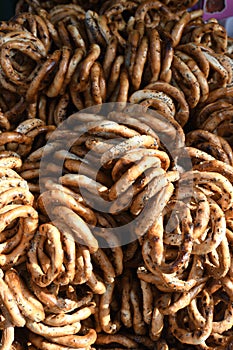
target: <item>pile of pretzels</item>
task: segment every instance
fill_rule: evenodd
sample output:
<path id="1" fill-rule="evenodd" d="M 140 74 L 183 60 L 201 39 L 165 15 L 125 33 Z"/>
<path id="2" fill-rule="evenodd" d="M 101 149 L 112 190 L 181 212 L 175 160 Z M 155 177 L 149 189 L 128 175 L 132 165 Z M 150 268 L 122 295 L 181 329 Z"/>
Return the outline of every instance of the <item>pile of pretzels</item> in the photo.
<path id="1" fill-rule="evenodd" d="M 144 350 L 231 350 L 233 344 L 233 41 L 215 18 L 204 22 L 201 9 L 191 10 L 197 0 L 18 0 L 13 18 L 0 23 L 0 350 Z"/>

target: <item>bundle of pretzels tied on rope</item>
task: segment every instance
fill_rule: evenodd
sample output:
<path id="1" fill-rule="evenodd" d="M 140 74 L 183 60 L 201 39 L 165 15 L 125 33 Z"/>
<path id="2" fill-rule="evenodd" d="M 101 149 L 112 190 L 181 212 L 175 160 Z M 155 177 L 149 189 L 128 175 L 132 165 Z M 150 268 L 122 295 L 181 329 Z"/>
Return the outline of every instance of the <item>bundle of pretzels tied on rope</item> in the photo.
<path id="1" fill-rule="evenodd" d="M 233 346 L 233 52 L 233 40 L 215 18 L 204 22 L 202 10 L 190 10 L 197 0 L 19 0 L 16 5 L 15 17 L 0 23 L 0 347 L 4 350 L 144 349 L 165 350 L 193 349 L 214 350 L 230 350 Z"/>

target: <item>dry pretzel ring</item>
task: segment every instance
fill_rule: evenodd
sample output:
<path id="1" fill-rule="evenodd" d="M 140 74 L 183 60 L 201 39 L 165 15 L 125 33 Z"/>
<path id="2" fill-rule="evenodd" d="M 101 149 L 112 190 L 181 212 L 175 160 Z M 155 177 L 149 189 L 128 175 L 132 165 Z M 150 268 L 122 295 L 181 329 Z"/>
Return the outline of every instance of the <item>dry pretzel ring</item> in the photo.
<path id="1" fill-rule="evenodd" d="M 192 72 L 196 77 L 200 86 L 201 93 L 200 102 L 200 103 L 205 101 L 208 97 L 209 93 L 209 88 L 207 80 L 204 75 L 204 74 L 193 59 L 191 57 L 184 53 L 180 51 L 176 50 L 175 53 L 178 57 L 184 61 L 191 70 Z"/>
<path id="2" fill-rule="evenodd" d="M 222 193 L 222 198 L 221 198 L 216 201 L 219 205 L 221 209 L 221 210 L 225 211 L 231 207 L 232 197 L 232 186 L 229 180 L 221 174 L 213 172 L 200 172 L 196 170 L 192 171 L 190 171 L 185 173 L 181 178 L 181 183 L 183 184 L 188 182 L 191 180 L 193 181 L 195 186 L 198 186 L 204 192 L 204 188 L 200 185 L 203 185 L 211 190 L 216 191 Z"/>
<path id="3" fill-rule="evenodd" d="M 130 300 L 132 307 L 133 314 L 132 319 L 133 328 L 136 335 L 145 335 L 146 333 L 146 328 L 145 323 L 143 319 L 143 315 L 140 309 L 140 299 L 138 293 L 139 288 L 140 288 L 139 284 L 137 280 L 133 280 L 131 285 L 130 296 Z"/>
<path id="4" fill-rule="evenodd" d="M 8 315 L 14 326 L 23 327 L 25 324 L 25 319 L 22 315 L 17 304 L 16 299 L 15 299 L 13 294 L 10 289 L 6 283 L 3 279 L 3 273 L 1 270 L 0 286 L 1 284 L 0 295 L 1 301 L 4 307 L 7 311 Z"/>
<path id="5" fill-rule="evenodd" d="M 223 161 L 228 164 L 232 164 L 232 151 L 227 141 L 216 135 L 205 130 L 197 129 L 193 131 L 192 131 L 186 135 L 186 145 L 189 146 L 193 146 L 210 154 L 215 158 L 219 160 Z"/>
<path id="6" fill-rule="evenodd" d="M 61 313 L 57 315 L 53 314 L 49 314 L 44 320 L 44 324 L 52 326 L 63 326 L 68 324 L 72 324 L 76 322 L 79 322 L 86 319 L 94 313 L 95 309 L 95 305 L 94 303 L 90 303 L 90 305 L 84 307 L 76 311 L 72 314 L 65 314 Z"/>
<path id="7" fill-rule="evenodd" d="M 72 191 L 66 191 L 65 187 L 58 184 L 56 189 L 55 186 L 48 191 L 42 193 L 39 197 L 37 202 L 38 208 L 43 214 L 47 215 L 47 210 L 49 206 L 53 207 L 55 203 L 61 205 L 67 206 L 79 215 L 89 224 L 93 226 L 96 225 L 97 220 L 94 212 L 89 208 L 79 201 L 77 197 Z M 61 181 L 66 182 L 66 185 L 74 185 L 82 183 L 77 180 L 75 183 L 75 179 L 78 180 L 78 175 L 73 174 L 65 174 L 66 178 L 61 177 Z"/>
<path id="8" fill-rule="evenodd" d="M 181 91 L 172 86 L 167 83 L 159 82 L 152 83 L 147 86 L 147 88 L 163 92 L 169 96 L 176 101 L 179 105 L 179 109 L 177 110 L 176 111 L 175 118 L 179 123 L 182 127 L 183 126 L 185 125 L 188 119 L 189 111 L 189 107 Z"/>
<path id="9" fill-rule="evenodd" d="M 174 55 L 172 65 L 172 70 L 174 77 L 174 78 L 177 83 L 177 84 L 182 83 L 182 89 L 180 90 L 183 90 L 190 108 L 194 108 L 198 103 L 200 100 L 200 86 L 196 77 L 192 72 L 186 63 L 182 60 L 175 54 Z"/>
<path id="10" fill-rule="evenodd" d="M 140 103 L 140 105 L 147 108 L 151 106 L 155 108 L 161 112 L 166 113 L 173 118 L 174 118 L 175 114 L 175 106 L 172 99 L 166 94 L 164 92 L 145 89 L 143 90 L 139 90 L 134 93 L 130 96 L 130 102 L 133 103 Z"/>
<path id="11" fill-rule="evenodd" d="M 7 249 L 7 244 L 2 243 L 2 247 L 0 257 L 0 262 L 1 266 L 10 266 L 18 264 L 25 258 L 25 254 L 29 247 L 31 239 L 32 239 L 37 228 L 38 222 L 38 215 L 36 211 L 29 205 L 19 205 L 16 204 L 12 205 L 7 205 L 0 210 L 1 224 L 0 230 L 2 233 L 8 224 L 18 218 L 20 218 L 19 229 L 18 227 L 17 237 L 14 248 L 12 251 L 8 249 L 4 250 L 5 245 Z"/>
<path id="12" fill-rule="evenodd" d="M 35 45 L 30 41 L 24 41 L 12 40 L 2 45 L 1 50 L 1 58 L 0 56 L 1 67 L 5 75 L 8 79 L 15 84 L 21 85 L 24 88 L 26 88 L 26 77 L 15 69 L 14 68 L 10 59 L 12 50 L 18 50 L 33 60 L 37 62 L 41 60 L 43 56 L 39 53 L 37 53 L 37 46 Z M 32 74 L 31 77 L 32 79 Z"/>
<path id="13" fill-rule="evenodd" d="M 160 312 L 165 315 L 172 315 L 178 312 L 179 310 L 189 306 L 193 299 L 195 299 L 198 294 L 202 291 L 205 286 L 205 282 L 202 283 L 197 285 L 187 292 L 181 295 L 177 293 L 176 292 L 173 296 L 171 293 L 164 294 L 159 297 L 158 303 L 158 307 Z M 174 301 L 172 303 L 172 296 Z"/>
<path id="14" fill-rule="evenodd" d="M 57 344 L 62 345 L 68 346 L 72 348 L 87 348 L 94 343 L 95 343 L 97 336 L 97 335 L 94 329 L 90 329 L 85 335 L 67 335 L 56 337 L 47 337 L 47 339 Z"/>
<path id="15" fill-rule="evenodd" d="M 16 23 L 18 23 L 23 27 L 29 27 L 30 31 L 33 35 L 41 40 L 44 46 L 47 54 L 51 46 L 51 41 L 48 28 L 44 20 L 39 16 L 34 14 L 28 13 L 22 13 L 18 15 L 16 19 Z"/>
<path id="16" fill-rule="evenodd" d="M 28 88 L 26 95 L 26 101 L 29 103 L 35 103 L 37 99 L 38 93 L 41 88 L 42 81 L 44 84 L 44 79 L 46 82 L 46 77 L 48 77 L 58 64 L 61 55 L 61 51 L 59 50 L 55 50 L 45 62 L 38 70 L 37 73 L 34 78 L 31 82 Z"/>
<path id="17" fill-rule="evenodd" d="M 93 44 L 90 46 L 90 50 L 86 57 L 80 64 L 79 78 L 79 82 L 76 86 L 75 91 L 81 92 L 85 90 L 87 86 L 88 79 L 91 67 L 98 58 L 100 54 L 101 51 L 99 46 L 97 44 Z"/>
<path id="18" fill-rule="evenodd" d="M 160 37 L 158 32 L 156 28 L 152 28 L 154 29 L 151 29 L 149 39 L 149 58 L 151 63 L 150 68 L 151 66 L 151 74 L 152 72 L 151 82 L 154 82 L 158 80 L 161 68 L 161 48 Z"/>
<path id="19" fill-rule="evenodd" d="M 203 304 L 202 302 L 203 308 L 204 320 L 205 320 L 201 327 L 194 329 L 194 331 L 188 331 L 188 330 L 181 327 L 180 328 L 177 321 L 177 315 L 170 315 L 169 317 L 169 321 L 171 328 L 171 330 L 175 337 L 179 340 L 187 344 L 191 344 L 196 345 L 200 344 L 208 338 L 211 333 L 212 328 L 213 316 L 213 300 L 212 296 L 208 293 L 206 289 L 202 291 Z"/>
<path id="20" fill-rule="evenodd" d="M 202 37 L 209 33 L 213 36 L 213 44 L 212 41 L 211 39 L 211 45 L 215 51 L 215 52 L 220 53 L 224 53 L 226 52 L 227 42 L 227 36 L 225 28 L 220 25 L 219 23 L 212 22 L 208 22 L 204 24 L 203 24 L 192 31 L 191 40 L 193 42 L 198 44 L 202 42 Z"/>
<path id="21" fill-rule="evenodd" d="M 28 289 L 24 282 L 20 277 L 16 270 L 11 269 L 5 272 L 5 281 L 13 294 L 21 312 L 24 317 L 29 318 L 38 322 L 42 321 L 45 317 L 43 306 L 34 296 Z"/>
<path id="22" fill-rule="evenodd" d="M 80 241 L 80 240 L 86 244 L 89 248 L 91 253 L 94 253 L 98 248 L 98 243 L 91 231 L 83 219 L 68 208 L 67 208 L 63 206 L 58 206 L 54 208 L 54 215 L 58 215 L 58 217 L 68 223 L 71 229 L 73 234 L 76 241 Z"/>
<path id="23" fill-rule="evenodd" d="M 36 285 L 34 282 L 30 281 L 30 287 L 31 289 L 38 299 L 44 306 L 44 311 L 47 313 L 53 314 L 68 313 L 72 312 L 86 303 L 86 300 L 76 300 L 72 298 L 72 299 L 68 297 L 63 297 L 63 298 L 58 295 L 59 289 L 57 292 L 57 286 L 55 292 L 54 290 L 50 291 L 46 288 L 42 288 Z M 91 297 L 89 294 L 88 298 L 89 302 L 92 298 L 92 294 Z"/>
<path id="24" fill-rule="evenodd" d="M 84 9 L 80 6 L 75 4 L 61 4 L 63 5 L 58 5 L 52 8 L 49 13 L 50 15 L 50 19 L 53 24 L 57 24 L 59 21 L 63 21 L 63 19 L 68 18 L 71 16 L 73 16 L 77 21 L 82 20 L 85 18 L 85 13 Z"/>
<path id="25" fill-rule="evenodd" d="M 28 257 L 29 261 L 27 265 L 28 270 L 31 274 L 33 281 L 42 287 L 48 286 L 60 273 L 63 261 L 63 253 L 61 240 L 60 233 L 57 228 L 52 225 L 48 224 L 44 224 L 39 227 L 39 233 L 36 234 L 33 240 L 32 248 L 28 252 Z M 46 256 L 48 253 L 43 252 L 43 248 L 45 249 L 46 242 L 48 246 L 47 249 L 51 257 L 47 262 Z M 39 263 L 43 266 L 44 265 L 43 271 Z"/>
<path id="26" fill-rule="evenodd" d="M 198 114 L 196 120 L 196 126 L 199 128 L 206 119 L 213 113 L 218 111 L 219 110 L 229 107 L 231 107 L 231 105 L 229 102 L 222 100 L 217 100 L 219 101 L 208 104 L 202 108 L 198 112 Z"/>
<path id="27" fill-rule="evenodd" d="M 182 271 L 186 268 L 189 262 L 190 255 L 192 251 L 193 245 L 192 240 L 193 234 L 192 223 L 192 219 L 190 210 L 185 206 L 181 204 L 183 202 L 173 201 L 175 202 L 170 201 L 167 205 L 164 211 L 164 215 L 168 214 L 171 210 L 174 217 L 173 219 L 171 214 L 169 223 L 172 227 L 174 225 L 172 220 L 177 220 L 181 226 L 180 248 L 178 253 L 176 259 L 168 264 L 165 261 L 165 251 L 163 243 L 164 225 L 161 214 L 157 222 L 149 229 L 148 234 L 149 243 L 151 260 L 153 261 L 153 265 L 156 269 L 160 269 L 164 273 L 173 273 L 178 270 Z M 177 234 L 174 234 L 174 244 L 171 238 L 171 245 L 176 245 L 175 239 Z M 174 216 L 174 210 L 179 210 L 180 218 L 176 213 Z M 143 256 L 145 261 L 146 253 L 142 247 Z M 155 236 L 157 240 L 155 242 Z M 166 233 L 166 227 L 165 230 Z"/>

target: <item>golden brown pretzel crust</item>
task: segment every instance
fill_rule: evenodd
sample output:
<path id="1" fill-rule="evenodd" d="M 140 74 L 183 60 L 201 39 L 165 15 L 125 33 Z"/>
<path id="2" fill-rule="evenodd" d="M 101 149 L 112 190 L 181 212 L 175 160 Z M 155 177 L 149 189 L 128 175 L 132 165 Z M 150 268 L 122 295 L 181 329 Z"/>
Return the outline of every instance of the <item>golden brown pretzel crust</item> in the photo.
<path id="1" fill-rule="evenodd" d="M 187 10 L 198 1 L 150 0 L 18 0 L 15 18 L 0 23 L 0 331 L 1 350 L 122 350 L 126 349 L 183 350 L 226 350 L 232 346 L 233 311 L 232 306 L 233 274 L 233 137 L 232 38 L 228 37 L 225 29 L 215 18 L 204 22 L 201 10 Z M 93 106 L 93 113 L 81 110 Z M 49 156 L 49 162 L 43 164 L 44 156 Z M 112 108 L 103 106 L 104 102 L 111 103 Z M 67 147 L 75 137 L 74 143 Z"/>

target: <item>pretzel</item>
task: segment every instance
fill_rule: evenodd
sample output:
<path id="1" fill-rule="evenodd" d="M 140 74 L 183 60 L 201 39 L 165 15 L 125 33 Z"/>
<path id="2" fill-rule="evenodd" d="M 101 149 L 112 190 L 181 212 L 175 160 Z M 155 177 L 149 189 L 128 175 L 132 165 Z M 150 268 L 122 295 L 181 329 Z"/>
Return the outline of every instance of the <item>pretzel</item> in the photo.
<path id="1" fill-rule="evenodd" d="M 101 326 L 104 331 L 105 332 L 109 334 L 113 334 L 117 332 L 120 326 L 120 325 L 117 320 L 112 321 L 111 319 L 110 312 L 110 303 L 112 299 L 113 295 L 114 287 L 114 282 L 106 284 L 106 291 L 100 298 L 99 313 L 99 317 Z"/>
<path id="2" fill-rule="evenodd" d="M 201 43 L 204 34 L 211 33 L 213 36 L 215 45 L 212 44 L 214 49 L 217 53 L 222 53 L 226 51 L 227 41 L 227 37 L 225 29 L 220 24 L 213 22 L 208 22 L 204 24 L 203 24 L 192 31 L 191 40 L 193 42 L 197 43 Z"/>
<path id="3" fill-rule="evenodd" d="M 101 345 L 115 343 L 125 346 L 129 348 L 137 348 L 138 345 L 137 342 L 131 339 L 124 335 L 119 334 L 113 335 L 109 335 L 99 333 L 95 344 L 97 345 Z"/>
<path id="4" fill-rule="evenodd" d="M 44 224 L 39 227 L 39 235 L 36 235 L 33 242 L 33 248 L 28 251 L 28 257 L 29 261 L 27 267 L 30 272 L 35 283 L 42 287 L 47 286 L 58 276 L 61 270 L 63 259 L 63 253 L 61 241 L 60 236 L 60 232 L 53 226 L 48 224 Z M 41 240 L 45 243 L 46 235 L 48 239 L 51 251 L 52 258 L 49 266 L 45 274 L 39 265 L 37 254 L 38 254 L 37 250 L 39 249 L 39 244 Z M 43 265 L 43 261 L 39 262 Z M 43 244 L 41 248 L 43 249 Z"/>
<path id="5" fill-rule="evenodd" d="M 106 80 L 108 80 L 110 74 L 111 68 L 112 65 L 116 57 L 117 49 L 117 41 L 115 37 L 112 37 L 109 42 L 107 46 L 106 51 L 104 58 L 103 65 L 103 69 Z"/>
<path id="6" fill-rule="evenodd" d="M 131 206 L 130 210 L 132 214 L 137 215 L 142 211 L 148 200 L 149 200 L 154 197 L 157 193 L 172 182 L 177 181 L 179 177 L 178 173 L 174 171 L 175 172 L 169 172 L 165 174 L 163 172 L 154 178 L 145 189 L 136 196 Z"/>
<path id="7" fill-rule="evenodd" d="M 28 13 L 22 13 L 18 15 L 16 19 L 16 23 L 18 23 L 24 27 L 27 27 L 27 23 L 31 31 L 30 32 L 36 37 L 40 36 L 39 37 L 45 48 L 47 54 L 49 50 L 51 45 L 51 42 L 47 25 L 41 17 L 37 15 L 33 14 L 26 12 Z"/>
<path id="8" fill-rule="evenodd" d="M 57 315 L 53 314 L 46 316 L 46 317 L 43 322 L 44 324 L 52 326 L 63 326 L 68 324 L 72 324 L 76 322 L 79 322 L 86 319 L 94 312 L 95 305 L 92 303 L 88 306 L 84 307 L 81 309 L 70 315 L 71 314 L 62 314 L 62 313 Z"/>
<path id="9" fill-rule="evenodd" d="M 99 17 L 97 13 L 93 11 L 88 10 L 85 15 L 85 24 L 87 28 L 87 32 L 89 39 L 90 42 L 92 43 L 96 43 L 101 46 L 103 46 L 105 45 L 105 41 L 104 39 L 97 23 Z"/>
<path id="10" fill-rule="evenodd" d="M 111 188 L 109 192 L 109 199 L 112 200 L 116 199 L 123 192 L 129 189 L 129 188 L 138 177 L 145 171 L 149 168 L 156 167 L 158 166 L 159 162 L 157 158 L 155 157 L 143 157 L 138 163 L 138 164 L 131 167 L 128 171 L 124 173 L 121 177 Z"/>
<path id="11" fill-rule="evenodd" d="M 34 345 L 35 345 L 35 349 L 39 347 L 40 348 L 46 350 L 57 350 L 55 349 L 62 350 L 74 350 L 75 348 L 64 346 L 58 344 L 52 343 L 49 341 L 40 336 L 36 335 L 35 334 L 30 332 L 29 335 L 30 342 Z M 34 350 L 33 347 L 29 350 Z"/>
<path id="12" fill-rule="evenodd" d="M 19 238 L 22 234 L 22 228 L 24 233 L 24 234 L 17 246 L 14 249 L 14 250 L 5 254 L 1 252 L 0 258 L 0 262 L 1 266 L 12 265 L 12 263 L 16 264 L 16 262 L 20 263 L 20 259 L 28 248 L 30 244 L 30 240 L 32 239 L 37 228 L 38 220 L 38 215 L 36 211 L 29 205 L 8 205 L 0 210 L 1 220 L 1 224 L 0 231 L 2 232 L 9 223 L 10 222 L 19 217 L 23 218 L 23 223 L 19 227 Z"/>
<path id="13" fill-rule="evenodd" d="M 181 79 L 184 79 L 184 83 L 191 89 L 191 94 L 187 96 L 187 92 L 185 93 L 187 101 L 190 107 L 190 108 L 194 108 L 198 103 L 200 99 L 200 86 L 195 76 L 185 62 L 179 58 L 176 54 L 174 54 L 172 68 L 173 73 L 174 73 L 173 66 L 178 74 L 178 84 Z"/>
<path id="14" fill-rule="evenodd" d="M 199 328 L 192 332 L 189 332 L 179 327 L 178 326 L 176 322 L 176 316 L 171 315 L 169 316 L 169 320 L 171 327 L 171 329 L 175 337 L 179 339 L 183 339 L 184 342 L 188 344 L 200 344 L 208 338 L 211 332 L 211 326 L 213 318 L 213 300 L 206 290 L 204 290 L 203 293 L 203 298 L 205 298 L 206 302 L 205 306 L 203 306 L 203 311 L 205 316 L 205 321 L 202 327 Z"/>
<path id="15" fill-rule="evenodd" d="M 139 305 L 140 303 L 138 293 L 137 294 L 138 284 L 137 285 L 136 281 L 132 281 L 130 293 L 130 300 L 132 305 L 133 313 L 133 318 L 132 320 L 134 332 L 139 335 L 144 335 L 146 332 L 145 324 L 144 322 L 142 313 L 140 312 Z"/>
<path id="16" fill-rule="evenodd" d="M 167 83 L 163 82 L 164 83 L 157 81 L 159 82 L 148 84 L 147 88 L 163 92 L 175 100 L 176 100 L 179 105 L 179 109 L 177 111 L 176 109 L 175 119 L 183 126 L 187 121 L 188 117 L 189 109 L 188 105 L 183 96 L 182 92 Z"/>
<path id="17" fill-rule="evenodd" d="M 126 152 L 137 147 L 138 148 L 142 147 L 151 148 L 157 148 L 157 143 L 156 139 L 155 139 L 150 136 L 143 135 L 141 136 L 135 136 L 131 138 L 128 140 L 122 142 L 117 145 L 110 148 L 110 150 L 105 152 L 101 157 L 101 163 L 104 164 L 111 162 L 114 158 L 118 157 Z"/>
<path id="18" fill-rule="evenodd" d="M 132 73 L 132 82 L 133 88 L 136 90 L 140 88 L 141 82 L 144 66 L 146 62 L 148 49 L 148 41 L 147 37 L 143 37 L 140 44 L 136 54 L 135 61 Z"/>
<path id="19" fill-rule="evenodd" d="M 164 326 L 164 317 L 160 312 L 157 307 L 154 307 L 152 315 L 151 325 L 150 332 L 150 337 L 153 341 L 157 341 L 160 336 Z"/>
<path id="20" fill-rule="evenodd" d="M 56 336 L 49 338 L 55 343 L 61 345 L 67 345 L 72 348 L 86 348 L 92 344 L 95 343 L 97 336 L 97 335 L 94 329 L 90 329 L 86 335 L 69 335 L 54 337 Z"/>
<path id="21" fill-rule="evenodd" d="M 3 350 L 5 350 L 12 349 L 12 345 L 14 341 L 14 328 L 12 324 L 8 321 L 5 326 L 2 332 L 1 342 L 1 346 Z"/>
<path id="22" fill-rule="evenodd" d="M 81 6 L 77 5 L 72 6 L 69 4 L 64 4 L 62 5 L 58 5 L 52 8 L 50 12 L 50 19 L 53 24 L 55 24 L 59 21 L 61 21 L 67 17 L 69 18 L 69 16 L 74 15 L 72 16 L 77 17 L 78 20 L 80 20 L 84 19 L 85 13 Z"/>
<path id="23" fill-rule="evenodd" d="M 1 270 L 0 286 L 1 284 L 0 295 L 1 301 L 4 306 L 5 310 L 6 309 L 10 319 L 13 323 L 13 325 L 20 327 L 24 326 L 25 324 L 25 319 L 21 314 L 13 294 L 10 289 L 6 283 L 3 279 L 3 273 Z"/>
<path id="24" fill-rule="evenodd" d="M 26 101 L 31 103 L 36 102 L 37 93 L 38 93 L 40 86 L 42 82 L 56 67 L 60 58 L 61 54 L 60 50 L 56 50 L 39 69 L 36 76 L 35 77 L 31 82 L 27 90 L 26 97 Z"/>
<path id="25" fill-rule="evenodd" d="M 101 280 L 97 279 L 93 271 L 92 273 L 87 283 L 87 284 L 92 290 L 95 294 L 104 294 L 106 291 L 106 287 L 104 283 Z"/>
<path id="26" fill-rule="evenodd" d="M 120 313 L 121 311 L 121 320 L 122 322 L 127 328 L 132 327 L 132 319 L 130 301 L 130 277 L 129 272 L 127 273 L 125 273 L 121 280 L 122 290 L 121 308 Z"/>

